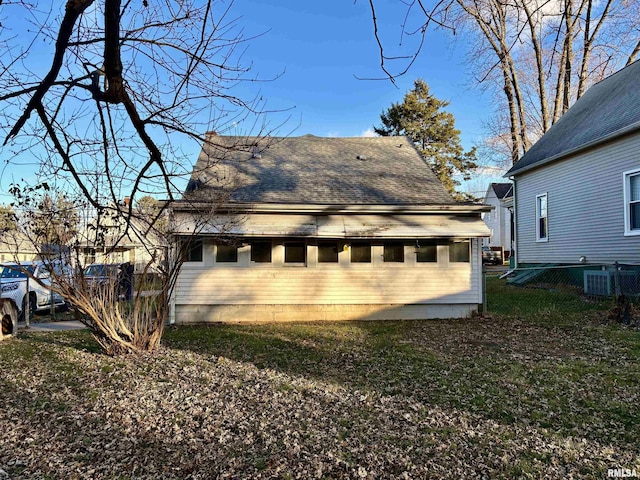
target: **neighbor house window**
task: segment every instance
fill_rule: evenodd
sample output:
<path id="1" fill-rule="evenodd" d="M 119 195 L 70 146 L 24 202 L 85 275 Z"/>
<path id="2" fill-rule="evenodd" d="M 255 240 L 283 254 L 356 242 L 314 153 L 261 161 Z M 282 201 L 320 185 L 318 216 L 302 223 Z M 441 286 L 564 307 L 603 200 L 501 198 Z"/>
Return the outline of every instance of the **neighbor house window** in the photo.
<path id="1" fill-rule="evenodd" d="M 424 263 L 437 262 L 437 241 L 420 240 L 416 242 L 415 252 L 416 250 L 416 261 L 419 263 Z"/>
<path id="2" fill-rule="evenodd" d="M 232 263 L 238 261 L 238 247 L 235 245 L 221 244 L 216 245 L 216 263 Z"/>
<path id="3" fill-rule="evenodd" d="M 352 243 L 350 248 L 351 254 L 351 263 L 371 263 L 371 245 L 368 243 Z"/>
<path id="4" fill-rule="evenodd" d="M 470 263 L 470 241 L 453 241 L 449 243 L 449 261 L 452 263 Z"/>
<path id="5" fill-rule="evenodd" d="M 203 242 L 200 238 L 196 240 L 187 241 L 183 244 L 184 252 L 184 262 L 203 262 Z"/>
<path id="6" fill-rule="evenodd" d="M 625 235 L 640 235 L 640 170 L 624 172 L 624 182 L 625 218 Z"/>
<path id="7" fill-rule="evenodd" d="M 338 242 L 318 242 L 318 263 L 338 263 Z"/>
<path id="8" fill-rule="evenodd" d="M 404 262 L 404 244 L 400 242 L 390 242 L 384 244 L 383 259 L 385 263 L 389 263 L 393 262 L 398 263 Z"/>
<path id="9" fill-rule="evenodd" d="M 251 242 L 251 261 L 258 263 L 271 263 L 271 254 L 272 250 L 271 246 L 271 242 L 262 241 L 258 242 Z"/>
<path id="10" fill-rule="evenodd" d="M 548 241 L 548 197 L 546 193 L 544 194 L 536 195 L 536 241 Z"/>
<path id="11" fill-rule="evenodd" d="M 96 261 L 96 253 L 95 249 L 89 248 L 85 248 L 83 252 L 85 257 L 85 264 L 89 264 L 97 262 Z"/>
<path id="12" fill-rule="evenodd" d="M 305 242 L 285 242 L 284 246 L 285 248 L 285 263 L 305 263 L 306 259 L 306 247 Z"/>

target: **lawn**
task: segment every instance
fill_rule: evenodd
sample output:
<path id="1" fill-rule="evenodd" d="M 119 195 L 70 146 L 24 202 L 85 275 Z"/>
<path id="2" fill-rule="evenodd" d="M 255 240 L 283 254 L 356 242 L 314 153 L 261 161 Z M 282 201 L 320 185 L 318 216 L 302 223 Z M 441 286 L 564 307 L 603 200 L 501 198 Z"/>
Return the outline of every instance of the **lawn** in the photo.
<path id="1" fill-rule="evenodd" d="M 182 479 L 193 478 L 606 478 L 608 469 L 624 468 L 640 470 L 640 333 L 600 322 L 607 315 L 594 309 L 568 312 L 555 309 L 539 316 L 496 314 L 465 320 L 386 322 L 300 323 L 274 325 L 220 325 L 170 328 L 160 352 L 144 357 L 109 357 L 101 354 L 96 343 L 87 332 L 26 334 L 0 345 L 0 467 L 12 478 Z"/>

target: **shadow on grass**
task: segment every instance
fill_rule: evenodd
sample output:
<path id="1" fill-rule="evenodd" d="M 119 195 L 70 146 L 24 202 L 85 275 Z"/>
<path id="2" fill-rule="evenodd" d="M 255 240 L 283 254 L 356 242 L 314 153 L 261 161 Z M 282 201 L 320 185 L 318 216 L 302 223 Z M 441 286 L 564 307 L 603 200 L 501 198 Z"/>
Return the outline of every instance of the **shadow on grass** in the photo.
<path id="1" fill-rule="evenodd" d="M 633 397 L 638 394 L 640 377 L 636 356 L 616 364 L 616 345 L 610 345 L 612 358 L 603 360 L 600 350 L 603 340 L 570 328 L 562 330 L 495 319 L 491 320 L 460 320 L 277 324 L 265 325 L 223 325 L 170 328 L 165 337 L 165 345 L 171 348 L 190 350 L 205 355 L 220 356 L 312 380 L 338 384 L 350 389 L 365 390 L 381 395 L 396 395 L 448 409 L 453 408 L 485 418 L 511 424 L 531 425 L 551 429 L 561 435 L 576 435 L 577 431 L 602 441 L 635 442 L 633 433 L 640 421 Z M 630 386 L 627 392 L 615 389 L 621 382 Z"/>
<path id="2" fill-rule="evenodd" d="M 26 340 L 35 345 L 40 344 L 44 344 L 68 347 L 76 350 L 89 352 L 95 354 L 104 354 L 104 351 L 95 339 L 89 330 L 65 330 L 67 331 L 49 332 L 32 332 L 24 331 L 20 332 L 19 337 Z"/>

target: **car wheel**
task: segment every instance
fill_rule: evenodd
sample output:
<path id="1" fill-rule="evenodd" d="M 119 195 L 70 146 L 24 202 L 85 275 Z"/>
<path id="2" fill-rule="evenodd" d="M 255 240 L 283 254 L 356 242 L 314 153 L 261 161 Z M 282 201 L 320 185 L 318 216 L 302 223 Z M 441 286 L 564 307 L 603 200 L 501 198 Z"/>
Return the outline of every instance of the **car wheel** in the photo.
<path id="1" fill-rule="evenodd" d="M 20 321 L 25 321 L 25 313 L 27 308 L 29 308 L 29 318 L 31 319 L 36 309 L 36 299 L 34 295 L 29 295 L 27 298 L 26 294 L 22 302 L 22 310 L 20 313 Z"/>

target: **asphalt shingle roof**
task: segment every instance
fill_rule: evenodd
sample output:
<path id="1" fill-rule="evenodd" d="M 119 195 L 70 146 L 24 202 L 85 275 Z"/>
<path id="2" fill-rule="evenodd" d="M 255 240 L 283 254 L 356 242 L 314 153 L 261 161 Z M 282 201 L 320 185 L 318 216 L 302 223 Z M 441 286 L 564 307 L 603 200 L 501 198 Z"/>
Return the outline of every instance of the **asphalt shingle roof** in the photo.
<path id="1" fill-rule="evenodd" d="M 230 203 L 260 203 L 346 205 L 448 205 L 456 203 L 433 173 L 423 158 L 406 137 L 321 138 L 310 135 L 295 137 L 273 137 L 265 138 L 220 136 L 210 134 L 195 166 L 185 195 L 195 192 L 206 197 L 208 191 L 225 189 L 230 193 Z"/>
<path id="2" fill-rule="evenodd" d="M 498 199 L 503 199 L 506 197 L 513 197 L 513 192 L 512 183 L 492 183 L 491 185 Z"/>
<path id="3" fill-rule="evenodd" d="M 524 169 L 532 168 L 544 162 L 560 158 L 567 154 L 610 137 L 629 131 L 640 126 L 640 61 L 636 61 L 591 87 L 522 157 L 505 175 L 510 176 Z"/>

